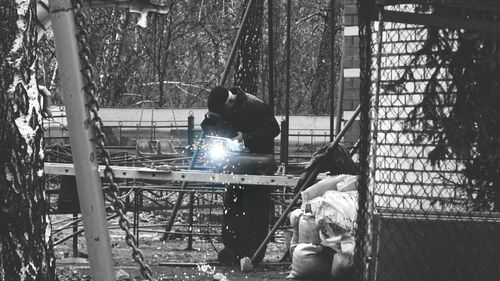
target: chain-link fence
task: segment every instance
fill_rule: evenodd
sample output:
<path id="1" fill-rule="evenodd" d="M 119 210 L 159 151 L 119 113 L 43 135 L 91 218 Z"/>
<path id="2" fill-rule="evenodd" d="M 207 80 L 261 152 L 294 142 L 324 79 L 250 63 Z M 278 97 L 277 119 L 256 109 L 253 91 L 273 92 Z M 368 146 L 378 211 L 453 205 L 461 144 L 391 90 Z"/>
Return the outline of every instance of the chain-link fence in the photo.
<path id="1" fill-rule="evenodd" d="M 468 42 L 458 39 L 467 36 L 467 31 L 462 28 L 449 28 L 453 23 L 460 23 L 476 16 L 478 21 L 486 19 L 480 13 L 462 8 L 439 13 L 448 7 L 434 7 L 409 5 L 385 6 L 380 12 L 378 21 L 370 21 L 367 5 L 361 4 L 360 13 L 362 44 L 371 51 L 361 55 L 363 79 L 372 80 L 370 85 L 361 86 L 361 102 L 369 103 L 364 108 L 361 140 L 364 144 L 360 153 L 361 170 L 360 191 L 360 204 L 357 254 L 358 280 L 499 280 L 500 216 L 495 210 L 495 193 L 498 188 L 494 181 L 488 185 L 476 179 L 470 169 L 470 160 L 453 144 L 461 142 L 453 138 L 442 141 L 441 136 L 451 137 L 449 126 L 437 122 L 452 122 L 462 117 L 455 112 L 460 102 L 461 82 L 457 80 L 456 66 L 461 48 Z M 450 21 L 445 21 L 446 27 L 436 25 L 447 15 L 453 15 Z M 470 147 L 474 150 L 482 140 L 480 136 Z M 481 30 L 471 33 L 481 38 Z M 479 157 L 480 152 L 475 151 L 471 155 Z M 467 64 L 462 71 L 469 71 Z M 416 20 L 413 16 L 423 16 Z"/>

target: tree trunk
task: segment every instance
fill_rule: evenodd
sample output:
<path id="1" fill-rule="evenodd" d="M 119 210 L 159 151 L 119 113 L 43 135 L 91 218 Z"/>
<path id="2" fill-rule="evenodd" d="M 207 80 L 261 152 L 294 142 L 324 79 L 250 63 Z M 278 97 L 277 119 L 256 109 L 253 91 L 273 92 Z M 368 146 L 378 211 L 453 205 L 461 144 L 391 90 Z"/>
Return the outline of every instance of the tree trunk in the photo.
<path id="1" fill-rule="evenodd" d="M 338 26 L 338 24 L 341 19 L 342 15 L 341 11 L 343 10 L 340 3 L 335 5 L 335 0 L 330 0 L 329 5 L 328 12 L 325 18 L 324 25 L 324 29 L 320 43 L 316 69 L 315 70 L 313 87 L 311 97 L 311 104 L 312 114 L 328 114 L 330 110 L 329 77 L 330 69 L 330 62 L 332 58 L 334 59 L 335 69 L 335 80 L 337 81 L 339 77 L 340 59 L 342 56 L 340 47 L 341 49 L 342 42 L 337 40 L 342 40 L 341 32 L 337 27 L 336 34 L 337 34 L 336 38 L 335 55 L 332 57 L 330 45 L 332 33 L 329 22 L 332 15 L 331 11 L 335 11 L 336 19 L 335 25 Z"/>
<path id="2" fill-rule="evenodd" d="M 263 0 L 254 0 L 253 4 L 251 8 L 247 24 L 242 31 L 242 37 L 237 51 L 237 55 L 235 63 L 235 72 L 234 85 L 249 93 L 256 94 L 258 87 L 259 70 L 260 64 L 259 64 L 261 48 L 262 34 L 263 8 Z M 245 0 L 244 7 L 246 8 L 248 0 Z"/>
<path id="3" fill-rule="evenodd" d="M 43 153 L 42 144 L 43 132 L 38 90 L 34 72 L 36 67 L 36 24 L 35 1 L 8 0 L 0 2 L 0 91 L 0 207 L 0 280 L 55 280 L 55 261 L 52 246 L 50 225 L 48 221 L 48 210 L 43 181 Z"/>

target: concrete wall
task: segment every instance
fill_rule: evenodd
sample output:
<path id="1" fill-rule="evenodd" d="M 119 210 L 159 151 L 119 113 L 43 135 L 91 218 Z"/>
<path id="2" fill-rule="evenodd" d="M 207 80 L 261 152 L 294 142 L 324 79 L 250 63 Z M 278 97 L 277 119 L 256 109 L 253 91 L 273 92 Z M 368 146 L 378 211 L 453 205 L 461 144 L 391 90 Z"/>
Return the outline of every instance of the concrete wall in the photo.
<path id="1" fill-rule="evenodd" d="M 105 125 L 110 126 L 118 126 L 121 121 L 123 125 L 136 126 L 140 122 L 142 126 L 149 126 L 153 121 L 158 126 L 167 125 L 186 125 L 188 117 L 193 114 L 195 126 L 199 126 L 202 121 L 207 110 L 205 109 L 146 109 L 142 110 L 137 108 L 101 108 L 99 111 L 100 115 L 103 120 Z M 324 130 L 329 131 L 330 125 L 330 116 L 303 116 L 297 115 L 295 116 L 290 116 L 290 131 L 295 132 L 301 130 Z M 64 107 L 57 106 L 51 108 L 53 115 L 57 121 L 65 125 L 66 123 Z M 354 111 L 345 111 L 343 119 L 346 120 L 350 119 Z M 279 124 L 284 116 L 277 115 L 275 118 Z"/>

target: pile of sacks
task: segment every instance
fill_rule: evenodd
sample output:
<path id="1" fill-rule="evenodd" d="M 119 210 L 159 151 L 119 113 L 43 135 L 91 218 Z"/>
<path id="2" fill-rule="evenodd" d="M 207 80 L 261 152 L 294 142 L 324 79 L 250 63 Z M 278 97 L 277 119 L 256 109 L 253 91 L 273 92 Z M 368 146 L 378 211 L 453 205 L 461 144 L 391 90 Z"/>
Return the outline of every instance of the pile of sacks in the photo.
<path id="1" fill-rule="evenodd" d="M 290 213 L 290 220 L 293 231 L 290 246 L 290 252 L 292 256 L 292 270 L 287 278 L 326 280 L 353 280 L 353 269 L 354 240 L 353 231 L 356 218 L 357 196 L 356 184 L 357 180 L 356 176 L 350 175 L 341 175 L 337 176 L 329 176 L 302 192 L 302 207 Z"/>

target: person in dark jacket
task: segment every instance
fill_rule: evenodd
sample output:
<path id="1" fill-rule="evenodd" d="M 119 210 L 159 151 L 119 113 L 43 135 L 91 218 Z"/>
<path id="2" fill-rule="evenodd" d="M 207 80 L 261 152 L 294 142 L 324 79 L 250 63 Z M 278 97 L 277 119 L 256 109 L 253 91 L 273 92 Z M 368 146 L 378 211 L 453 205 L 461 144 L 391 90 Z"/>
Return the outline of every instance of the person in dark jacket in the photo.
<path id="1" fill-rule="evenodd" d="M 222 234 L 222 239 L 225 247 L 219 254 L 219 261 L 223 264 L 235 264 L 243 257 L 252 257 L 258 247 L 267 235 L 269 228 L 269 217 L 271 205 L 271 188 L 266 186 L 238 185 L 228 185 L 225 190 L 224 201 L 224 210 Z M 237 88 L 228 89 L 219 86 L 212 89 L 209 95 L 208 106 L 209 113 L 221 118 L 227 129 L 227 136 L 243 142 L 250 153 L 261 154 L 274 154 L 274 138 L 280 133 L 280 129 L 269 105 L 256 97 Z M 264 256 L 265 248 L 256 261 L 260 262 Z"/>

